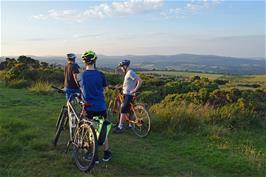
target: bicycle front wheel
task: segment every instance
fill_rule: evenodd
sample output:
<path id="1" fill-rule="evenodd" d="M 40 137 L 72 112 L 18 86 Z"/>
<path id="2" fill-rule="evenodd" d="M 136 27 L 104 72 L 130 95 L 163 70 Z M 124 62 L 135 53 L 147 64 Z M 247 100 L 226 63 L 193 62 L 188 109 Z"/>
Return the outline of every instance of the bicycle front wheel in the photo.
<path id="1" fill-rule="evenodd" d="M 59 115 L 56 125 L 56 130 L 54 138 L 52 144 L 53 142 L 54 147 L 55 146 L 58 144 L 59 138 L 66 124 L 67 118 L 67 111 L 66 107 L 63 107 Z"/>
<path id="2" fill-rule="evenodd" d="M 134 123 L 133 124 L 132 123 L 133 127 L 132 129 L 135 134 L 140 137 L 146 137 L 150 131 L 151 126 L 151 122 L 150 117 L 148 112 L 143 105 L 139 104 L 138 104 L 134 106 L 134 108 L 133 115 L 132 115 Z"/>
<path id="3" fill-rule="evenodd" d="M 75 163 L 79 170 L 84 172 L 88 171 L 92 169 L 95 163 L 95 159 L 98 152 L 98 146 L 96 134 L 94 127 L 91 124 L 87 123 L 81 123 L 81 124 L 77 129 L 75 133 L 73 145 L 73 155 Z"/>

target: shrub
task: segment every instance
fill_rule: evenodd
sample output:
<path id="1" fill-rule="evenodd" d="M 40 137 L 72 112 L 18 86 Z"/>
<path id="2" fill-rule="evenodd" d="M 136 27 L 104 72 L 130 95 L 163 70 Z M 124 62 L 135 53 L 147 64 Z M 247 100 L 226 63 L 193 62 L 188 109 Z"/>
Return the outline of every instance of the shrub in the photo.
<path id="1" fill-rule="evenodd" d="M 245 90 L 231 89 L 221 90 L 221 89 L 210 92 L 205 88 L 199 90 L 199 92 L 191 92 L 180 94 L 171 94 L 165 97 L 160 103 L 153 105 L 150 109 L 150 111 L 156 114 L 162 122 L 162 128 L 166 129 L 171 132 L 180 132 L 180 130 L 184 131 L 197 130 L 202 127 L 210 125 L 215 125 L 224 127 L 230 129 L 239 129 L 257 127 L 259 126 L 261 121 L 265 121 L 266 113 L 265 107 L 266 105 L 266 93 L 262 90 L 253 91 L 251 90 Z"/>
<path id="2" fill-rule="evenodd" d="M 211 108 L 207 106 L 200 106 L 190 103 L 192 104 L 181 103 L 177 105 L 173 102 L 169 102 L 171 103 L 160 104 L 156 104 L 151 107 L 150 110 L 153 113 L 155 113 L 160 121 L 160 126 L 164 129 L 169 133 L 173 135 L 183 132 L 193 132 L 198 130 L 204 127 L 203 123 L 209 113 L 208 113 Z"/>
<path id="3" fill-rule="evenodd" d="M 52 91 L 51 84 L 47 81 L 38 81 L 34 83 L 29 89 L 30 91 L 43 94 L 51 93 Z"/>
<path id="4" fill-rule="evenodd" d="M 139 97 L 141 102 L 146 103 L 150 105 L 155 104 L 153 103 L 158 103 L 161 99 L 161 97 L 159 93 L 157 92 L 159 91 L 154 90 L 156 91 L 142 91 Z"/>
<path id="5" fill-rule="evenodd" d="M 5 79 L 6 71 L 2 70 L 1 72 L 0 70 L 0 79 L 1 81 L 5 81 Z"/>
<path id="6" fill-rule="evenodd" d="M 227 80 L 215 79 L 214 82 L 215 83 L 219 85 L 224 85 L 230 81 Z"/>
<path id="7" fill-rule="evenodd" d="M 8 87 L 15 88 L 25 88 L 30 86 L 31 84 L 31 82 L 26 80 L 20 79 L 15 79 L 13 80 L 12 80 L 6 83 Z"/>

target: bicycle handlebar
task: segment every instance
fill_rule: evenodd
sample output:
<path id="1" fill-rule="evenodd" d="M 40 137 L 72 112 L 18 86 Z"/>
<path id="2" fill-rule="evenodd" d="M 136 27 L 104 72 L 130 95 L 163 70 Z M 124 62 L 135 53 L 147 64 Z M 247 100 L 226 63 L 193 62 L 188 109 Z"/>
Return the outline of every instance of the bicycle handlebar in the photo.
<path id="1" fill-rule="evenodd" d="M 54 86 L 50 86 L 57 91 L 59 93 L 65 93 L 65 91 L 64 90 Z"/>
<path id="2" fill-rule="evenodd" d="M 108 85 L 108 88 L 111 89 L 112 89 L 114 90 L 119 89 L 117 90 L 122 89 L 122 85 Z"/>

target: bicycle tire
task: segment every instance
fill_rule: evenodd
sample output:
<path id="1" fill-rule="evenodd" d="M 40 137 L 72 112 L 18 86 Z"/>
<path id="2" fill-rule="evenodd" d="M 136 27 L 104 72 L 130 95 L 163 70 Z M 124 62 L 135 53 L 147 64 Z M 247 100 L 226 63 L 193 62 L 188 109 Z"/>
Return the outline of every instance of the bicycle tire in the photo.
<path id="1" fill-rule="evenodd" d="M 55 132 L 57 130 L 59 123 L 64 112 L 66 108 L 66 106 L 63 106 L 60 112 L 56 123 L 56 127 Z"/>
<path id="2" fill-rule="evenodd" d="M 150 116 L 148 112 L 145 107 L 141 104 L 138 104 L 134 105 L 134 113 L 136 114 L 133 114 L 134 120 L 137 122 L 131 125 L 133 125 L 132 129 L 133 131 L 137 136 L 142 138 L 147 136 L 149 134 L 151 127 L 151 123 Z M 136 115 L 137 117 L 137 118 L 135 117 Z"/>
<path id="3" fill-rule="evenodd" d="M 78 128 L 75 133 L 74 141 L 73 146 L 73 157 L 76 165 L 79 169 L 80 171 L 87 172 L 91 170 L 94 167 L 96 156 L 98 152 L 98 145 L 96 133 L 94 128 L 91 124 L 87 123 L 82 123 Z M 80 131 L 84 132 L 84 129 L 81 128 L 86 128 L 88 133 L 84 133 L 84 134 L 88 134 L 89 140 L 87 138 L 86 142 L 82 141 L 86 138 L 82 138 L 81 142 L 79 141 L 80 135 L 78 135 Z M 86 153 L 83 155 L 81 155 L 81 159 L 79 158 L 80 152 L 79 150 L 84 150 Z M 89 148 L 91 151 L 90 153 L 86 152 Z M 89 145 L 89 147 L 84 146 L 86 145 Z M 91 149 L 92 147 L 92 151 Z"/>
<path id="4" fill-rule="evenodd" d="M 54 138 L 52 144 L 53 142 L 53 144 L 55 148 L 58 143 L 59 139 L 59 138 L 61 134 L 61 133 L 63 130 L 65 126 L 67 118 L 67 111 L 66 109 L 62 109 L 62 114 L 60 114 L 60 116 L 58 120 L 59 123 L 58 124 L 56 128 L 56 130 Z"/>

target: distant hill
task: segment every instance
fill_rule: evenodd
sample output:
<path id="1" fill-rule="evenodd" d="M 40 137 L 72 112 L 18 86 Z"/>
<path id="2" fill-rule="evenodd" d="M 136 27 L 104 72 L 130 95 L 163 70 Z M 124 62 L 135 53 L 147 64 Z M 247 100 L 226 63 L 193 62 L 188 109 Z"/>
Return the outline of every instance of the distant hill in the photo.
<path id="1" fill-rule="evenodd" d="M 220 56 L 208 55 L 179 54 L 177 55 L 147 55 L 143 56 L 137 55 L 115 56 L 111 56 L 99 55 L 98 63 L 97 63 L 99 67 L 115 68 L 119 62 L 123 59 L 128 59 L 132 61 L 132 67 L 140 69 L 151 70 L 176 70 L 208 72 L 218 73 L 233 74 L 266 74 L 266 60 L 262 58 L 240 58 Z M 65 58 L 56 56 L 56 57 L 52 56 L 42 57 L 35 56 L 31 56 L 32 58 L 51 63 L 54 63 L 64 65 L 65 63 Z M 82 64 L 81 60 L 76 61 L 80 64 Z M 78 55 L 79 58 L 82 55 Z"/>

